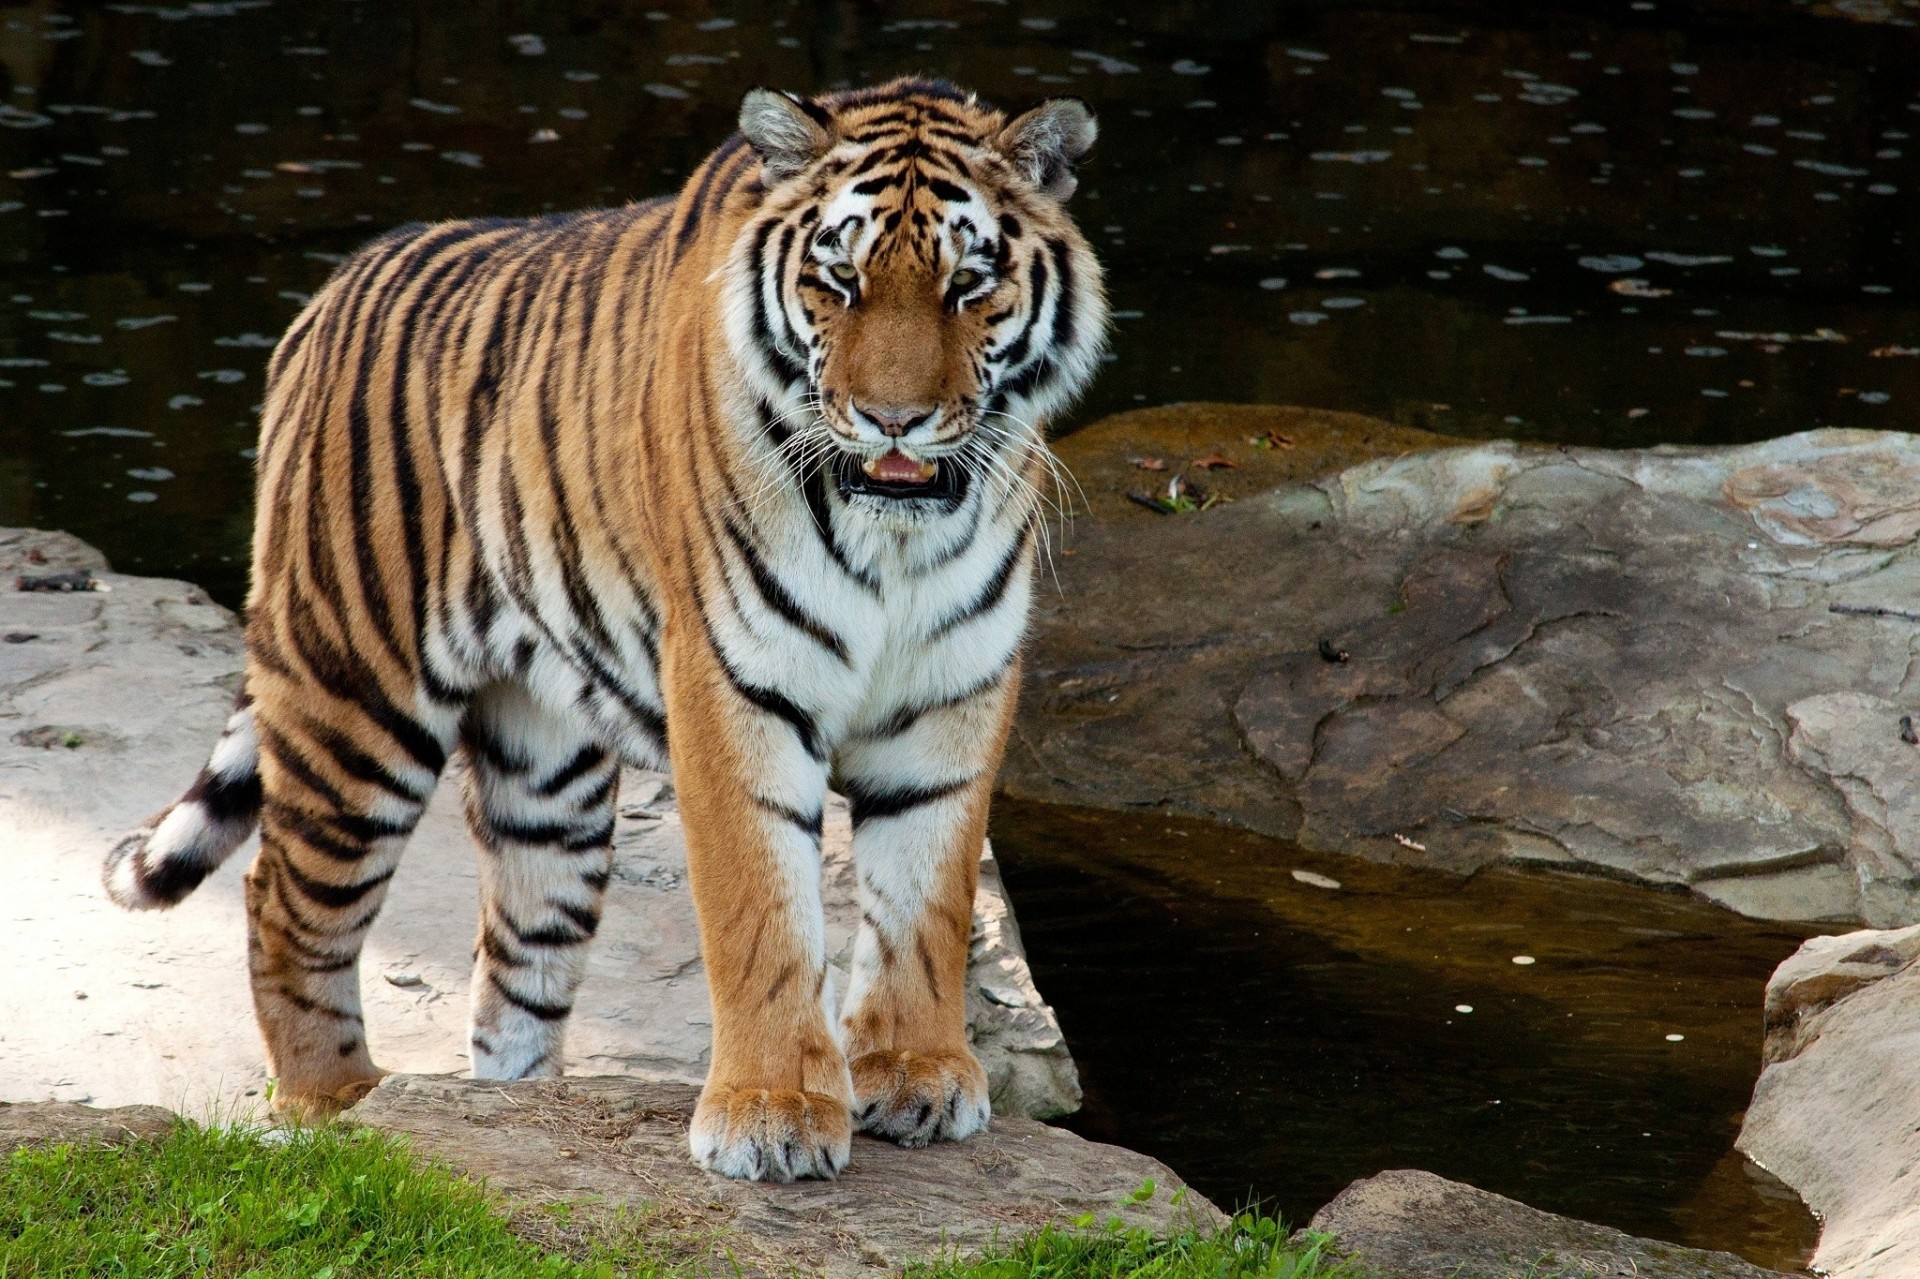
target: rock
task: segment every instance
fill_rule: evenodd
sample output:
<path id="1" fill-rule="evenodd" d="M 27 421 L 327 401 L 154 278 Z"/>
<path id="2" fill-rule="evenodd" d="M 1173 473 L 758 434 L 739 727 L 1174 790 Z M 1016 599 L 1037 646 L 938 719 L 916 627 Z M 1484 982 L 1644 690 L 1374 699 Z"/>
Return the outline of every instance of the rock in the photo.
<path id="1" fill-rule="evenodd" d="M 1797 1057 L 1817 1036 L 1816 1016 L 1862 987 L 1898 972 L 1920 956 L 1920 925 L 1898 930 L 1869 930 L 1811 938 L 1775 970 L 1767 984 L 1764 1019 L 1766 1035 L 1762 1059 L 1769 1065 Z"/>
<path id="2" fill-rule="evenodd" d="M 1920 1070 L 1920 964 L 1920 926 L 1890 931 L 1869 930 L 1812 939 L 1777 969 L 1767 989 L 1767 1060 L 1737 1141 L 1738 1149 L 1793 1188 L 1824 1223 L 1813 1266 L 1834 1279 L 1903 1279 L 1920 1273 Z"/>
<path id="3" fill-rule="evenodd" d="M 1060 598 L 1042 597 L 1025 698 L 1002 786 L 1028 798 L 1122 808 L 1158 806 L 1227 821 L 1322 850 L 1471 872 L 1496 860 L 1557 866 L 1691 890 L 1760 919 L 1920 922 L 1920 788 L 1907 713 L 1920 619 L 1920 443 L 1907 434 L 1819 430 L 1747 447 L 1612 451 L 1486 443 L 1385 457 L 1188 516 L 1158 516 L 1096 497 L 1059 566 Z M 1397 452 L 1410 442 L 1383 434 L 1378 446 Z"/>
<path id="4" fill-rule="evenodd" d="M 170 1133 L 179 1119 L 173 1112 L 157 1106 L 137 1105 L 105 1109 L 70 1102 L 0 1103 L 0 1157 L 24 1147 L 45 1145 L 114 1146 L 135 1140 L 160 1140 Z"/>
<path id="5" fill-rule="evenodd" d="M 1314 1216 L 1309 1228 L 1334 1235 L 1338 1254 L 1358 1258 L 1382 1279 L 1542 1279 L 1777 1279 L 1777 1275 L 1727 1253 L 1703 1251 L 1628 1235 L 1620 1231 L 1536 1210 L 1510 1199 L 1417 1170 L 1391 1170 L 1354 1183 Z"/>
<path id="6" fill-rule="evenodd" d="M 202 765 L 228 713 L 243 660 L 236 618 L 188 584 L 111 573 L 97 552 L 65 534 L 0 529 L 0 637 L 30 636 L 0 645 L 0 838 L 11 888 L 0 914 L 13 950 L 6 1018 L 0 1020 L 0 1097 L 162 1102 L 193 1114 L 229 1116 L 261 1104 L 266 1082 L 246 977 L 241 873 L 252 851 L 245 848 L 177 909 L 129 915 L 110 904 L 100 886 L 100 861 L 115 838 L 181 793 Z M 698 1083 L 705 1073 L 711 1026 L 678 815 L 666 777 L 630 771 L 623 777 L 614 882 L 569 1033 L 569 1070 Z M 451 768 L 409 846 L 363 956 L 363 989 L 374 1056 L 384 1067 L 428 1073 L 463 1069 L 477 880 L 476 858 L 460 814 L 460 781 Z M 1079 1083 L 1055 1016 L 1035 987 L 990 848 L 984 848 L 969 973 L 968 1023 L 1000 1113 L 1048 1117 L 1078 1108 Z M 828 943 L 842 992 L 858 917 L 846 805 L 829 803 L 823 877 Z M 12 573 L 92 568 L 107 591 L 51 594 L 15 592 Z"/>
<path id="7" fill-rule="evenodd" d="M 686 1132 L 698 1091 L 686 1085 L 591 1077 L 503 1085 L 443 1077 L 392 1076 L 349 1113 L 349 1119 L 406 1137 L 412 1149 L 480 1178 L 519 1206 L 589 1200 L 597 1211 L 628 1206 L 647 1209 L 649 1228 L 709 1254 L 722 1250 L 749 1274 L 864 1276 L 1012 1240 L 1049 1222 L 1068 1223 L 1085 1214 L 1156 1230 L 1217 1226 L 1225 1220 L 1210 1203 L 1184 1187 L 1169 1169 L 1146 1156 L 1093 1142 L 1030 1120 L 996 1115 L 986 1133 L 916 1151 L 856 1136 L 851 1165 L 837 1181 L 776 1185 L 732 1181 L 698 1170 L 686 1156 Z M 1145 1203 L 1132 1202 L 1133 1193 L 1151 1178 L 1156 1190 Z"/>

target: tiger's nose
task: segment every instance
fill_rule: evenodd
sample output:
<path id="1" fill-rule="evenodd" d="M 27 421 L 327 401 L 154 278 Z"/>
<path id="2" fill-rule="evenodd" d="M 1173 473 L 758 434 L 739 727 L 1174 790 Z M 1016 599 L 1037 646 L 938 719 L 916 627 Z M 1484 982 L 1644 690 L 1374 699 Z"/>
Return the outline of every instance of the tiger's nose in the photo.
<path id="1" fill-rule="evenodd" d="M 888 437 L 897 438 L 903 436 L 932 417 L 936 409 L 929 407 L 878 407 L 855 404 L 856 409 L 860 415 L 875 425 Z"/>

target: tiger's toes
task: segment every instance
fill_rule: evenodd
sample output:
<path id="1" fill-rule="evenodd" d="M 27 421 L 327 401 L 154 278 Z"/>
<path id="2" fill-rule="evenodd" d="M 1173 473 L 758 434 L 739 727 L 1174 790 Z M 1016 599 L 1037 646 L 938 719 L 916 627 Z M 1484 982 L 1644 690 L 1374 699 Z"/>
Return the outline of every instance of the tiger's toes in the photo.
<path id="1" fill-rule="evenodd" d="M 978 1061 L 969 1051 L 922 1053 L 900 1050 L 884 1050 L 862 1054 L 851 1062 L 860 1130 L 896 1141 L 906 1147 L 923 1147 L 936 1140 L 961 1140 L 985 1128 L 991 1115 L 986 1074 Z"/>
<path id="2" fill-rule="evenodd" d="M 694 1161 L 709 1171 L 737 1179 L 785 1182 L 807 1178 L 833 1179 L 849 1164 L 852 1125 L 847 1107 L 838 1098 L 814 1092 L 709 1086 L 701 1096 L 688 1136 Z"/>

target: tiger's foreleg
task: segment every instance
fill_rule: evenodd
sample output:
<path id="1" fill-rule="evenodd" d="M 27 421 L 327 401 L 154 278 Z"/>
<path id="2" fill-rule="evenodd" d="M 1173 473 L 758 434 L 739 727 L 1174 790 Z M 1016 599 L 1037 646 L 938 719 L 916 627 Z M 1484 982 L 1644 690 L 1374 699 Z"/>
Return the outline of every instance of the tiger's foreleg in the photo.
<path id="1" fill-rule="evenodd" d="M 861 1130 L 911 1146 L 964 1138 L 985 1127 L 991 1114 L 986 1073 L 969 1047 L 966 1019 L 966 973 L 974 900 L 990 795 L 1009 725 L 1017 678 L 1010 673 L 977 696 L 919 718 L 905 732 L 858 742 L 841 753 L 840 784 L 850 800 L 862 922 L 855 943 L 851 981 L 841 1019 Z"/>
<path id="2" fill-rule="evenodd" d="M 517 685 L 500 684 L 481 690 L 461 728 L 468 767 L 466 794 L 469 826 L 480 849 L 480 922 L 471 987 L 471 1065 L 475 1078 L 514 1079 L 562 1074 L 565 1027 L 599 921 L 610 875 L 619 760 L 574 722 L 538 705 Z"/>
<path id="3" fill-rule="evenodd" d="M 699 1165 L 731 1177 L 775 1181 L 837 1176 L 850 1159 L 852 1089 L 844 1056 L 832 1033 L 825 1005 L 826 953 L 819 885 L 819 860 L 827 766 L 806 711 L 734 671 L 711 646 L 694 618 L 692 635 L 670 623 L 663 638 L 663 669 L 672 759 L 712 1005 L 713 1043 L 707 1079 L 690 1131 L 690 1148 Z"/>
<path id="4" fill-rule="evenodd" d="M 404 845 L 435 786 L 453 724 L 423 724 L 367 678 L 358 701 L 326 688 L 253 667 L 249 673 L 260 745 L 261 846 L 245 878 L 250 974 L 256 1013 L 275 1080 L 274 1111 L 302 1121 L 326 1118 L 363 1097 L 382 1075 L 368 1054 L 357 966 L 364 939 L 379 912 Z"/>

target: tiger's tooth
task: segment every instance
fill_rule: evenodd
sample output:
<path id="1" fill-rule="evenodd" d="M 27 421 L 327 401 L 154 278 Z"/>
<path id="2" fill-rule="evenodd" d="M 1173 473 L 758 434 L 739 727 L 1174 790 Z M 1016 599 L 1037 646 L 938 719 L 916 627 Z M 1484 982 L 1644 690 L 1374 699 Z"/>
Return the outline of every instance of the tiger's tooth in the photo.
<path id="1" fill-rule="evenodd" d="M 869 478 L 877 477 L 880 463 L 880 458 L 877 457 L 868 459 L 862 463 L 862 469 Z"/>
<path id="2" fill-rule="evenodd" d="M 922 461 L 918 465 L 919 479 L 922 483 L 931 480 L 937 472 L 937 467 L 934 463 Z"/>

